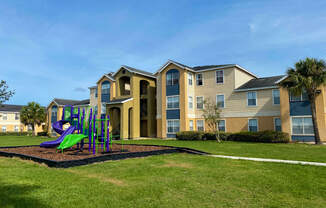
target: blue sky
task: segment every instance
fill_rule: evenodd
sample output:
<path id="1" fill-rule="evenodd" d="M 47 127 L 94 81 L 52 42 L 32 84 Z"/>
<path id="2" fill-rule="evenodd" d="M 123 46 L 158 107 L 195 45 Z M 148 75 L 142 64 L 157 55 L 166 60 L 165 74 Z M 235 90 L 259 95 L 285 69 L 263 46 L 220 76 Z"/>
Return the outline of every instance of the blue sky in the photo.
<path id="1" fill-rule="evenodd" d="M 54 97 L 70 99 L 85 99 L 89 97 L 88 87 L 94 85 L 100 76 L 111 71 L 116 71 L 122 64 L 153 72 L 170 59 L 192 66 L 198 65 L 235 63 L 240 65 L 259 76 L 269 76 L 282 74 L 298 60 L 307 57 L 326 58 L 326 12 L 326 1 L 284 1 L 246 1 L 242 0 L 234 1 L 189 1 L 105 1 L 59 0 L 51 1 L 39 0 L 22 1 L 2 0 L 0 6 L 0 79 L 4 79 L 16 93 L 8 103 L 15 104 L 25 104 L 30 101 L 36 101 L 46 106 Z"/>

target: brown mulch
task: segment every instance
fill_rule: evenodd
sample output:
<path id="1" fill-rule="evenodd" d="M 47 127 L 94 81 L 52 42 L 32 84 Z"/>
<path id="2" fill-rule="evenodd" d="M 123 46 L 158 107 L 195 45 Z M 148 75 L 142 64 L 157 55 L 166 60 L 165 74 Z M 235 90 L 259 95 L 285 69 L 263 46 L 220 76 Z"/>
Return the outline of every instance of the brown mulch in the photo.
<path id="1" fill-rule="evenodd" d="M 152 146 L 130 145 L 123 145 L 123 150 L 121 145 L 117 144 L 113 144 L 109 152 L 104 152 L 98 147 L 98 152 L 94 156 L 92 153 L 92 148 L 90 153 L 88 150 L 88 146 L 86 143 L 84 146 L 84 150 L 80 151 L 75 145 L 72 149 L 65 149 L 62 154 L 61 151 L 57 151 L 56 148 L 44 148 L 37 146 L 26 147 L 6 148 L 0 148 L 0 151 L 4 152 L 13 153 L 23 154 L 25 155 L 37 157 L 45 159 L 58 161 L 77 160 L 99 156 L 107 155 L 120 154 L 140 152 L 144 152 L 161 150 L 172 149 L 168 147 Z"/>

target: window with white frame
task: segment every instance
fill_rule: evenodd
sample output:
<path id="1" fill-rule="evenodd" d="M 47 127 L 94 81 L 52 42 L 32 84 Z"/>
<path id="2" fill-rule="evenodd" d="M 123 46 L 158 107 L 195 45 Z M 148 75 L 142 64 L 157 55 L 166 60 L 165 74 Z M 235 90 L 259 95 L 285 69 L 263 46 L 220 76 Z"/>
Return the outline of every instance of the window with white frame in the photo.
<path id="1" fill-rule="evenodd" d="M 257 104 L 257 93 L 255 92 L 247 92 L 247 102 L 248 106 L 256 106 Z"/>
<path id="2" fill-rule="evenodd" d="M 197 130 L 200 131 L 204 131 L 204 120 L 197 120 Z"/>
<path id="3" fill-rule="evenodd" d="M 170 86 L 179 84 L 179 72 L 176 70 L 171 70 L 167 72 L 166 75 L 166 85 Z"/>
<path id="4" fill-rule="evenodd" d="M 188 108 L 191 109 L 193 108 L 193 97 L 192 96 L 188 96 Z"/>
<path id="5" fill-rule="evenodd" d="M 280 103 L 280 91 L 277 89 L 276 89 L 272 91 L 273 95 L 273 104 L 275 105 L 279 105 Z"/>
<path id="6" fill-rule="evenodd" d="M 202 86 L 203 84 L 203 74 L 196 74 L 196 85 L 198 86 Z"/>
<path id="7" fill-rule="evenodd" d="M 224 95 L 216 95 L 216 105 L 220 108 L 224 108 L 225 106 L 225 104 Z"/>
<path id="8" fill-rule="evenodd" d="M 189 130 L 192 131 L 194 130 L 193 121 L 194 120 L 189 120 Z"/>
<path id="9" fill-rule="evenodd" d="M 217 70 L 216 73 L 216 83 L 221 84 L 225 83 L 224 82 L 224 71 L 222 70 Z"/>
<path id="10" fill-rule="evenodd" d="M 167 133 L 171 133 L 173 134 L 179 132 L 180 127 L 180 123 L 179 120 L 167 120 Z"/>
<path id="11" fill-rule="evenodd" d="M 15 125 L 14 130 L 16 132 L 20 131 L 19 130 L 19 126 L 17 125 Z"/>
<path id="12" fill-rule="evenodd" d="M 188 72 L 188 85 L 190 85 L 191 86 L 193 82 L 193 77 L 192 73 Z"/>
<path id="13" fill-rule="evenodd" d="M 204 100 L 203 96 L 198 96 L 200 97 L 196 97 L 196 105 L 197 109 L 203 109 L 204 107 Z"/>
<path id="14" fill-rule="evenodd" d="M 290 93 L 290 102 L 295 102 L 308 101 L 309 99 L 308 100 L 308 96 L 306 92 L 307 91 L 303 91 L 301 94 L 297 95 L 291 92 Z"/>
<path id="15" fill-rule="evenodd" d="M 218 123 L 218 130 L 221 131 L 225 132 L 226 131 L 225 124 L 225 120 L 220 120 Z"/>
<path id="16" fill-rule="evenodd" d="M 2 132 L 6 132 L 6 126 L 2 126 Z"/>
<path id="17" fill-rule="evenodd" d="M 274 118 L 274 125 L 275 131 L 282 131 L 281 123 L 281 119 L 279 118 Z"/>
<path id="18" fill-rule="evenodd" d="M 167 109 L 179 109 L 179 96 L 167 96 Z"/>
<path id="19" fill-rule="evenodd" d="M 292 134 L 295 135 L 312 135 L 314 134 L 312 118 L 310 117 L 292 117 Z"/>
<path id="20" fill-rule="evenodd" d="M 249 119 L 248 124 L 248 130 L 251 132 L 257 132 L 258 130 L 258 120 L 256 119 Z"/>
<path id="21" fill-rule="evenodd" d="M 20 118 L 20 117 L 19 113 L 15 113 L 15 120 L 19 120 Z"/>
<path id="22" fill-rule="evenodd" d="M 7 120 L 7 113 L 3 113 L 2 118 L 3 120 Z"/>

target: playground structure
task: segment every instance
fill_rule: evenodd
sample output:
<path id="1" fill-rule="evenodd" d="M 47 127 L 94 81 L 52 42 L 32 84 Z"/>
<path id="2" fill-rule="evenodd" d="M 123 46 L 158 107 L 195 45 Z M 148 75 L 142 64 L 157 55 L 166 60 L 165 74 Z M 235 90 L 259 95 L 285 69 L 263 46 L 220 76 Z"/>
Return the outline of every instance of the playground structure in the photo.
<path id="1" fill-rule="evenodd" d="M 68 105 L 63 107 L 62 119 L 53 123 L 52 126 L 53 130 L 59 134 L 61 134 L 59 138 L 53 141 L 49 141 L 41 143 L 39 147 L 57 147 L 57 149 L 62 151 L 65 149 L 70 148 L 77 144 L 77 149 L 83 150 L 86 138 L 88 138 L 88 151 L 95 155 L 100 149 L 104 152 L 110 152 L 110 147 L 111 141 L 110 137 L 109 124 L 110 121 L 109 116 L 107 118 L 104 116 L 99 119 L 97 119 L 95 114 L 92 108 L 83 108 L 81 114 L 81 109 Z M 68 123 L 71 125 L 67 129 L 63 129 L 64 125 Z M 88 113 L 88 119 L 86 118 Z"/>

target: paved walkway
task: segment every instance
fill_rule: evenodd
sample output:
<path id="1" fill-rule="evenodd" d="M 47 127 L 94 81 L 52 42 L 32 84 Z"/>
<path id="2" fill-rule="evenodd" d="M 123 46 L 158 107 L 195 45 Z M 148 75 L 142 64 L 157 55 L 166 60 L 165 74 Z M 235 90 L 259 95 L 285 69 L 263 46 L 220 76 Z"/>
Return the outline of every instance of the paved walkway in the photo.
<path id="1" fill-rule="evenodd" d="M 326 163 L 314 162 L 299 161 L 289 160 L 274 159 L 262 158 L 243 157 L 234 156 L 216 155 L 207 155 L 209 156 L 219 158 L 225 158 L 229 159 L 244 160 L 252 161 L 267 162 L 281 163 L 292 164 L 308 165 L 317 166 L 322 166 L 326 167 Z"/>

